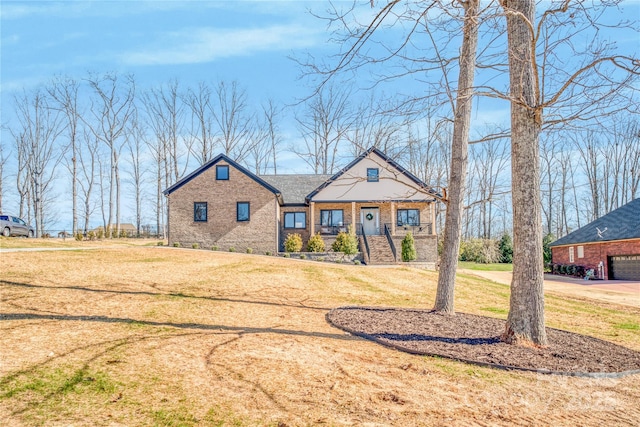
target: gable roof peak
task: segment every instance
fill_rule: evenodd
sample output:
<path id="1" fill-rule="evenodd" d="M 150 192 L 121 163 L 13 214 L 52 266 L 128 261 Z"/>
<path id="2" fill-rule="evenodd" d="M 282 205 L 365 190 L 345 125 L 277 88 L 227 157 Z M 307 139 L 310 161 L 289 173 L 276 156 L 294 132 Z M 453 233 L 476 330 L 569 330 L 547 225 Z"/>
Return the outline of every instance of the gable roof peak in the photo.
<path id="1" fill-rule="evenodd" d="M 226 154 L 221 153 L 216 156 L 207 162 L 163 191 L 163 195 L 167 196 L 213 166 L 222 161 L 232 166 L 252 179 L 276 195 L 280 200 L 281 196 L 280 191 L 267 182 L 238 163 L 229 158 Z"/>
<path id="2" fill-rule="evenodd" d="M 442 196 L 429 186 L 410 172 L 398 164 L 377 147 L 374 145 L 364 151 L 346 166 L 341 169 L 312 192 L 307 195 L 305 199 L 307 203 L 323 189 L 339 178 L 361 161 L 373 153 L 377 155 L 381 158 L 389 165 L 410 180 L 420 188 L 424 189 L 428 193 L 435 198 L 441 200 Z"/>

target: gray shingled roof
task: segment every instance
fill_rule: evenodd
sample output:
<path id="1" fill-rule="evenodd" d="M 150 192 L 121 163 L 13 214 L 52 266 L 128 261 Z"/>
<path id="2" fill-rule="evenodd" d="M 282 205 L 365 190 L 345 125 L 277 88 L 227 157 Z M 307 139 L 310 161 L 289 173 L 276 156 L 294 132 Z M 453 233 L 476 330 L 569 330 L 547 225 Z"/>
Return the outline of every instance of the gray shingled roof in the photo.
<path id="1" fill-rule="evenodd" d="M 640 198 L 636 199 L 580 228 L 550 244 L 550 246 L 557 246 L 571 244 L 630 239 L 640 238 Z"/>
<path id="2" fill-rule="evenodd" d="M 259 177 L 280 191 L 283 198 L 284 204 L 305 204 L 305 197 L 331 177 L 331 175 L 290 174 L 292 175 L 260 175 Z"/>

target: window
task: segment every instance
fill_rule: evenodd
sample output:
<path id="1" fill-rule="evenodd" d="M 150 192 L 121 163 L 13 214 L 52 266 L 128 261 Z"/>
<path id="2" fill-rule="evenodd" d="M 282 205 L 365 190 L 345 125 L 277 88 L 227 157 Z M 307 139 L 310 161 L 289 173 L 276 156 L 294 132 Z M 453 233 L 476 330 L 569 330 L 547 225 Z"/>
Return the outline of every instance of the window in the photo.
<path id="1" fill-rule="evenodd" d="M 284 214 L 284 228 L 289 228 L 306 229 L 306 212 L 288 212 Z"/>
<path id="2" fill-rule="evenodd" d="M 580 258 L 584 258 L 584 246 L 578 246 L 577 249 L 577 257 Z"/>
<path id="3" fill-rule="evenodd" d="M 367 181 L 370 182 L 378 182 L 379 180 L 379 169 L 377 168 L 367 168 Z"/>
<path id="4" fill-rule="evenodd" d="M 343 226 L 343 210 L 321 210 L 321 226 Z"/>
<path id="5" fill-rule="evenodd" d="M 227 165 L 217 165 L 216 168 L 216 180 L 229 180 L 229 166 Z"/>
<path id="6" fill-rule="evenodd" d="M 194 202 L 194 221 L 197 222 L 207 222 L 207 202 Z"/>
<path id="7" fill-rule="evenodd" d="M 418 209 L 397 209 L 397 225 L 401 226 L 405 225 L 420 226 L 420 213 Z"/>
<path id="8" fill-rule="evenodd" d="M 250 219 L 250 203 L 248 202 L 237 202 L 237 221 L 249 221 Z"/>
<path id="9" fill-rule="evenodd" d="M 574 247 L 569 247 L 569 262 L 572 263 L 574 262 Z"/>

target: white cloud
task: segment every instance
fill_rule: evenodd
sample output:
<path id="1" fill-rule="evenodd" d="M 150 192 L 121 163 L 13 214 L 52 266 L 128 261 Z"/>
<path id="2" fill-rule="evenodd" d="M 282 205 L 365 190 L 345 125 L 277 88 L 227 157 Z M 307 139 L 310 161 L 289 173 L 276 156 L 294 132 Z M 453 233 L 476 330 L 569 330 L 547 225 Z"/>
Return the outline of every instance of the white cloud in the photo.
<path id="1" fill-rule="evenodd" d="M 85 10 L 90 6 L 90 2 L 82 1 L 60 2 L 49 1 L 39 2 L 4 2 L 0 8 L 0 15 L 3 20 L 10 20 L 23 18 L 35 15 L 58 16 L 67 16 L 72 13 L 77 13 Z"/>
<path id="2" fill-rule="evenodd" d="M 142 50 L 128 52 L 121 55 L 120 59 L 130 65 L 149 65 L 188 64 L 212 62 L 218 59 L 236 56 L 242 56 L 266 51 L 285 50 L 312 46 L 317 42 L 318 38 L 314 32 L 307 28 L 295 24 L 293 25 L 276 25 L 268 27 L 251 29 L 219 29 L 205 28 L 169 33 L 168 40 L 164 40 L 160 46 L 148 46 Z"/>

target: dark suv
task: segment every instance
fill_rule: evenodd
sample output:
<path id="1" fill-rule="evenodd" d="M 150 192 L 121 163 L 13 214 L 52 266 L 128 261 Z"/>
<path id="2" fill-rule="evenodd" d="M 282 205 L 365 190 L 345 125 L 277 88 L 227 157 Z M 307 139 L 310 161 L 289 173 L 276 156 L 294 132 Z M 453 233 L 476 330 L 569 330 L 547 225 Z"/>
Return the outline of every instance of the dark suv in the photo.
<path id="1" fill-rule="evenodd" d="M 4 237 L 17 236 L 34 237 L 34 229 L 23 221 L 22 219 L 14 216 L 6 215 L 0 215 L 0 231 Z"/>

